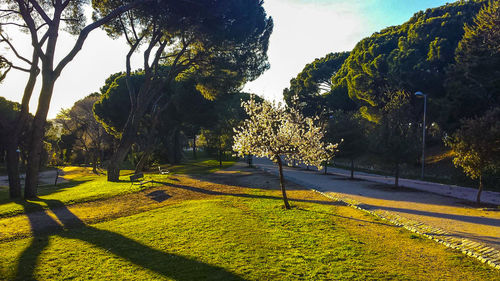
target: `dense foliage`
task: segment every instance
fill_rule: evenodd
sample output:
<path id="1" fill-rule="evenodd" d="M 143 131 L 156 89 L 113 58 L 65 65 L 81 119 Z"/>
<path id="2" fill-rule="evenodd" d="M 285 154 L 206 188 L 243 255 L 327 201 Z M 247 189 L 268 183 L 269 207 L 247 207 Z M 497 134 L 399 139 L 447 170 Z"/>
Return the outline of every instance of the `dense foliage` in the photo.
<path id="1" fill-rule="evenodd" d="M 443 85 L 446 78 L 446 70 L 454 61 L 455 50 L 464 33 L 464 24 L 471 24 L 475 15 L 487 1 L 482 0 L 460 1 L 443 6 L 416 13 L 410 20 L 401 25 L 386 28 L 359 42 L 333 78 L 334 87 L 348 87 L 349 96 L 359 103 L 365 116 L 376 120 L 381 112 L 377 111 L 384 106 L 383 98 L 386 91 L 405 90 L 411 93 L 419 91 L 429 94 L 431 107 L 438 107 L 445 96 L 445 89 Z M 430 112 L 439 112 L 438 108 Z"/>
<path id="2" fill-rule="evenodd" d="M 489 109 L 500 106 L 500 1 L 496 0 L 491 2 L 480 11 L 474 20 L 473 24 L 465 26 L 465 33 L 455 52 L 455 64 L 450 67 L 448 74 L 448 78 L 446 82 L 449 105 L 447 109 L 448 119 L 447 121 L 453 125 L 458 124 L 461 118 L 469 118 L 479 116 Z"/>
<path id="3" fill-rule="evenodd" d="M 152 157 L 160 162 L 177 163 L 183 159 L 182 149 L 190 142 L 193 149 L 193 153 L 195 158 L 197 146 L 202 147 L 210 154 L 219 155 L 225 151 L 230 151 L 232 145 L 233 127 L 237 126 L 247 116 L 240 105 L 241 100 L 249 100 L 249 94 L 239 92 L 233 93 L 221 93 L 213 100 L 206 99 L 199 91 L 197 76 L 184 76 L 183 78 L 171 82 L 169 87 L 163 93 L 162 98 L 168 101 L 158 116 L 156 126 L 152 127 L 152 122 L 155 118 L 150 114 L 144 116 L 137 134 L 135 144 L 132 148 L 133 155 L 151 148 Z M 117 73 L 110 76 L 100 91 L 105 91 L 95 104 L 94 109 L 95 116 L 108 132 L 119 139 L 130 112 L 131 103 L 126 83 L 126 76 L 122 73 Z M 143 81 L 144 72 L 134 72 L 128 82 L 137 87 Z"/>
<path id="4" fill-rule="evenodd" d="M 56 144 L 59 149 L 61 154 L 64 153 L 64 158 L 59 160 L 71 161 L 71 163 L 86 164 L 92 165 L 94 173 L 97 173 L 98 164 L 104 162 L 104 153 L 112 147 L 113 139 L 105 130 L 102 123 L 98 122 L 94 116 L 93 109 L 94 105 L 101 97 L 100 93 L 94 93 L 76 102 L 71 109 L 61 111 L 53 122 L 56 128 L 58 128 L 59 134 Z M 74 150 L 76 155 L 71 155 Z"/>
<path id="5" fill-rule="evenodd" d="M 267 55 L 268 40 L 273 28 L 273 22 L 262 7 L 263 2 L 250 0 L 224 1 L 163 1 L 149 2 L 135 10 L 127 11 L 125 16 L 117 18 L 105 25 L 105 29 L 111 37 L 124 36 L 130 48 L 126 58 L 126 81 L 130 99 L 130 110 L 119 139 L 119 143 L 108 165 L 108 180 L 119 181 L 120 162 L 123 162 L 136 140 L 136 136 L 145 118 L 151 117 L 151 132 L 155 130 L 161 112 L 168 109 L 171 102 L 170 97 L 164 95 L 173 81 L 196 76 L 196 90 L 209 100 L 221 93 L 237 91 L 248 81 L 254 80 L 268 68 Z M 131 77 L 132 73 L 130 59 L 143 44 L 143 80 L 137 87 L 132 87 Z M 92 2 L 97 14 L 106 14 L 117 5 L 123 5 L 127 0 L 120 0 L 109 3 Z M 164 72 L 164 65 L 168 66 Z"/>
<path id="6" fill-rule="evenodd" d="M 477 202 L 480 203 L 480 197 L 483 186 L 483 176 L 489 171 L 495 172 L 500 166 L 500 108 L 488 111 L 481 117 L 473 119 L 463 120 L 462 125 L 453 135 L 447 139 L 447 145 L 451 147 L 454 155 L 453 162 L 456 166 L 462 167 L 467 176 L 473 179 L 479 179 L 479 191 L 477 197 Z"/>
<path id="7" fill-rule="evenodd" d="M 306 116 L 317 116 L 332 108 L 346 110 L 355 109 L 354 103 L 348 97 L 346 87 L 337 87 L 333 93 L 332 88 L 331 77 L 335 75 L 349 55 L 348 51 L 340 53 L 331 53 L 320 59 L 316 59 L 311 63 L 307 64 L 301 72 L 296 77 L 291 79 L 289 88 L 284 89 L 283 94 L 284 99 L 288 106 L 292 106 L 292 104 L 297 104 L 302 114 Z"/>

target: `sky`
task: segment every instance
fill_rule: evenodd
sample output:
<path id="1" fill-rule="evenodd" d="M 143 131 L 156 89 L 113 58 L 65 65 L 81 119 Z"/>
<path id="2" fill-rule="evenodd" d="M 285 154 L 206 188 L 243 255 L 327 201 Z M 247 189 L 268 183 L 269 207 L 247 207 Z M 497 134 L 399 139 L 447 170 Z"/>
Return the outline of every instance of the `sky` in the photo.
<path id="1" fill-rule="evenodd" d="M 270 42 L 268 53 L 270 69 L 257 79 L 246 84 L 243 91 L 257 94 L 271 100 L 282 100 L 282 90 L 289 86 L 289 81 L 299 73 L 306 64 L 331 52 L 350 51 L 362 39 L 386 27 L 403 23 L 418 11 L 442 5 L 450 1 L 434 0 L 265 0 L 264 7 L 275 23 Z M 89 35 L 83 48 L 73 61 L 64 69 L 55 86 L 48 117 L 53 119 L 61 109 L 70 107 L 79 99 L 99 90 L 108 76 L 125 69 L 125 56 L 128 49 L 123 39 L 112 40 L 101 30 L 96 30 Z M 26 73 L 11 71 L 0 87 L 0 95 L 10 100 L 20 102 L 27 77 Z M 7 29 L 9 35 L 17 46 L 20 53 L 27 57 L 32 53 L 27 35 Z M 76 38 L 67 34 L 60 34 L 56 56 L 59 60 L 72 46 Z M 39 87 L 38 85 L 31 100 L 30 111 L 36 111 Z M 140 67 L 140 53 L 136 53 L 133 66 Z M 2 46 L 0 52 L 4 54 L 9 51 Z"/>

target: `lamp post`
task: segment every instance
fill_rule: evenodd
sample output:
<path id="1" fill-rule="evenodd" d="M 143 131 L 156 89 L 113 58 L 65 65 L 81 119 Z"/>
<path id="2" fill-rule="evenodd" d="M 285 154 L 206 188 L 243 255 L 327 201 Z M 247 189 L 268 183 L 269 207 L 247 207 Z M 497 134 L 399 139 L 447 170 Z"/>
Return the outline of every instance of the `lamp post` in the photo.
<path id="1" fill-rule="evenodd" d="M 427 94 L 425 94 L 419 91 L 414 94 L 418 97 L 423 97 L 424 99 L 424 109 L 423 118 L 422 135 L 423 133 L 422 142 L 422 151 L 421 170 L 421 179 L 424 179 L 425 159 L 425 146 L 426 126 L 426 116 L 427 98 Z"/>

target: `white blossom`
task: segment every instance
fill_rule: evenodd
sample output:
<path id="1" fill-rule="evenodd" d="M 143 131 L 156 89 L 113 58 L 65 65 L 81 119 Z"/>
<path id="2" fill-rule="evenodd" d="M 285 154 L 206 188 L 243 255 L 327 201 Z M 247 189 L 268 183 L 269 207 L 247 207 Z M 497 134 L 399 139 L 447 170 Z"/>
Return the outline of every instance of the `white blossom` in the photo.
<path id="1" fill-rule="evenodd" d="M 283 157 L 286 161 L 304 164 L 321 168 L 322 163 L 332 158 L 339 144 L 323 143 L 324 132 L 323 128 L 317 125 L 318 118 L 311 118 L 305 117 L 294 108 L 286 108 L 279 103 L 278 104 L 265 101 L 259 103 L 252 97 L 250 100 L 242 102 L 242 106 L 249 116 L 242 125 L 235 129 L 233 150 L 241 157 L 250 154 L 260 157 L 266 157 L 276 162 L 278 157 Z"/>

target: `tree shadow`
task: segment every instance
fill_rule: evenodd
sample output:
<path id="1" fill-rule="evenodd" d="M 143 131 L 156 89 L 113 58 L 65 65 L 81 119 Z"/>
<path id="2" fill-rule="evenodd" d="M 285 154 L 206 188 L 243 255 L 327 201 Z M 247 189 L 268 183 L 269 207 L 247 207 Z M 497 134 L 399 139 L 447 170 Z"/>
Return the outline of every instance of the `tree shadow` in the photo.
<path id="1" fill-rule="evenodd" d="M 114 232 L 99 229 L 86 225 L 61 202 L 57 200 L 50 200 L 38 199 L 39 202 L 45 202 L 63 225 L 58 223 L 47 214 L 40 205 L 30 202 L 26 205 L 35 205 L 29 209 L 39 209 L 38 216 L 34 217 L 27 213 L 34 236 L 30 244 L 20 255 L 16 272 L 15 280 L 36 280 L 35 272 L 40 255 L 49 245 L 49 236 L 56 235 L 64 238 L 77 239 L 91 244 L 123 258 L 137 265 L 172 279 L 179 280 L 245 280 L 221 267 L 207 264 L 175 254 L 167 253 L 154 249 Z M 50 229 L 43 227 L 41 223 L 48 223 L 54 226 Z M 68 226 L 75 227 L 68 231 Z"/>
<path id="2" fill-rule="evenodd" d="M 245 188 L 257 189 L 274 190 L 280 188 L 279 178 L 272 176 L 265 172 L 255 168 L 243 167 L 237 167 L 237 170 L 228 170 L 231 172 L 236 172 L 229 175 L 222 173 L 200 174 L 190 174 L 189 176 L 195 179 L 218 184 L 234 186 Z M 308 190 L 308 188 L 303 187 L 289 180 L 285 177 L 286 186 L 287 190 Z M 264 178 L 264 181 L 259 181 L 253 180 L 255 176 Z"/>
<path id="3" fill-rule="evenodd" d="M 210 190 L 191 186 L 169 183 L 165 182 L 153 181 L 156 183 L 161 184 L 165 186 L 184 189 L 190 191 L 209 195 L 222 196 L 231 196 L 245 198 L 262 199 L 283 200 L 282 197 L 266 195 L 261 195 L 242 193 L 232 193 Z M 340 201 L 326 200 L 316 200 L 296 199 L 288 197 L 288 200 L 295 202 L 312 203 L 326 205 L 346 205 L 345 203 Z"/>
<path id="4" fill-rule="evenodd" d="M 312 210 L 301 209 L 308 212 L 313 212 L 315 213 L 329 215 L 335 217 L 351 220 L 359 222 L 367 223 L 372 224 L 382 225 L 384 226 L 396 228 L 401 227 L 390 223 L 388 223 L 370 220 L 365 220 L 351 217 L 339 215 L 337 214 L 320 211 Z"/>
<path id="5" fill-rule="evenodd" d="M 51 184 L 43 185 L 38 186 L 38 196 L 44 196 L 49 195 L 63 191 L 77 186 L 89 181 L 91 180 L 72 180 L 62 183 L 58 183 L 57 186 Z M 0 205 L 14 202 L 15 203 L 25 206 L 26 201 L 22 199 L 13 199 L 9 198 L 8 187 L 6 187 L 4 192 L 0 192 Z M 24 190 L 24 188 L 21 189 Z"/>

